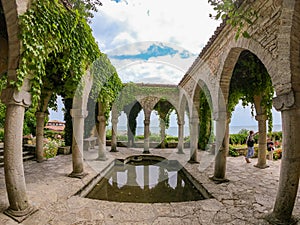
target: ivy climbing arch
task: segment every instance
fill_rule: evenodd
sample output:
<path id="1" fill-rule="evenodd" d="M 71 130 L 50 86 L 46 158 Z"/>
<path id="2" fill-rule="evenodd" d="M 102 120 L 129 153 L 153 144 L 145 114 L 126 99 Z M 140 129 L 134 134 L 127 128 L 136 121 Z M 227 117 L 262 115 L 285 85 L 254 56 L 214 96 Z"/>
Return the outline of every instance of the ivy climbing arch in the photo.
<path id="1" fill-rule="evenodd" d="M 238 104 L 239 100 L 242 100 L 242 105 L 245 106 L 250 104 L 252 109 L 252 117 L 254 114 L 254 96 L 261 96 L 262 99 L 261 104 L 265 109 L 268 120 L 268 128 L 270 132 L 272 129 L 272 102 L 274 91 L 271 79 L 265 67 L 258 57 L 249 51 L 245 49 L 240 55 L 233 72 L 230 85 L 228 104 L 228 110 L 231 114 L 233 112 L 236 105 Z"/>

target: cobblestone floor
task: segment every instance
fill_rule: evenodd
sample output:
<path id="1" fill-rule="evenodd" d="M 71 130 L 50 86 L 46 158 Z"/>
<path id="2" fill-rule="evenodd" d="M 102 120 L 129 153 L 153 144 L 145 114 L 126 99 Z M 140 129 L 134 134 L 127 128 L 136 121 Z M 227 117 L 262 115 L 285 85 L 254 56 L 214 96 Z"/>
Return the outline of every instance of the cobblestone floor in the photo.
<path id="1" fill-rule="evenodd" d="M 259 169 L 253 166 L 257 160 L 252 158 L 252 163 L 247 164 L 243 157 L 227 158 L 227 177 L 230 182 L 216 185 L 209 178 L 213 173 L 213 156 L 204 152 L 199 153 L 200 164 L 190 164 L 186 163 L 190 151 L 185 150 L 185 154 L 176 154 L 176 149 L 152 149 L 151 154 L 161 155 L 170 159 L 177 158 L 194 177 L 212 194 L 214 198 L 199 201 L 176 203 L 156 203 L 152 204 L 136 203 L 120 203 L 88 199 L 73 195 L 104 168 L 116 157 L 123 158 L 129 155 L 142 153 L 141 149 L 134 149 L 119 148 L 119 153 L 107 153 L 108 161 L 95 161 L 97 150 L 91 150 L 84 153 L 85 159 L 85 169 L 89 174 L 82 179 L 71 178 L 67 176 L 72 170 L 71 155 L 61 155 L 41 163 L 30 161 L 24 163 L 27 191 L 30 203 L 39 209 L 39 210 L 21 223 L 25 225 L 56 225 L 83 224 L 87 225 L 106 224 L 179 224 L 205 224 L 234 224 L 238 225 L 249 224 L 269 224 L 262 218 L 271 211 L 274 204 L 278 183 L 280 167 L 280 161 L 268 161 L 269 168 Z M 0 212 L 2 212 L 8 207 L 8 203 L 5 185 L 3 168 L 0 168 Z M 0 225 L 12 225 L 17 223 L 2 213 L 0 213 Z M 297 198 L 293 213 L 295 217 L 300 217 L 300 198 Z"/>

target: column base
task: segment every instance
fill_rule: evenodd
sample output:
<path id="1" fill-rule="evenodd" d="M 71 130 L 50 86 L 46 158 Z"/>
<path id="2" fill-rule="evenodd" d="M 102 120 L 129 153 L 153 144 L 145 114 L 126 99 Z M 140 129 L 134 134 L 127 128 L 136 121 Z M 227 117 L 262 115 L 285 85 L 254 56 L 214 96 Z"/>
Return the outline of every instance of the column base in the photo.
<path id="1" fill-rule="evenodd" d="M 72 173 L 68 175 L 68 177 L 81 179 L 85 177 L 85 176 L 89 174 L 85 172 L 75 173 L 77 172 L 72 172 Z"/>
<path id="2" fill-rule="evenodd" d="M 95 159 L 97 161 L 106 161 L 107 160 L 106 156 L 100 156 Z"/>
<path id="3" fill-rule="evenodd" d="M 150 154 L 150 151 L 149 150 L 145 150 L 141 153 L 144 154 Z"/>
<path id="4" fill-rule="evenodd" d="M 28 206 L 25 210 L 20 211 L 16 211 L 10 208 L 6 209 L 3 213 L 8 216 L 10 217 L 19 223 L 20 223 L 26 219 L 27 218 L 34 213 L 38 211 L 38 209 L 32 206 Z"/>
<path id="5" fill-rule="evenodd" d="M 194 159 L 190 159 L 188 162 L 188 163 L 193 164 L 199 164 L 201 162 L 197 161 L 193 160 Z"/>
<path id="6" fill-rule="evenodd" d="M 111 148 L 110 152 L 120 152 L 115 148 Z"/>
<path id="7" fill-rule="evenodd" d="M 262 169 L 268 168 L 270 166 L 266 164 L 262 165 L 259 165 L 257 164 L 252 166 Z"/>
<path id="8" fill-rule="evenodd" d="M 219 184 L 229 182 L 229 180 L 225 178 L 217 178 L 214 176 L 208 178 L 213 181 L 215 184 Z"/>
<path id="9" fill-rule="evenodd" d="M 184 150 L 179 150 L 175 153 L 180 154 L 186 154 L 182 151 Z"/>
<path id="10" fill-rule="evenodd" d="M 298 224 L 296 223 L 300 220 L 294 217 L 292 217 L 288 220 L 280 220 L 276 218 L 275 217 L 272 213 L 270 214 L 265 217 L 265 220 L 269 222 L 270 224 L 277 225 L 283 225 L 287 224 L 292 225 Z"/>
<path id="11" fill-rule="evenodd" d="M 42 159 L 37 159 L 35 160 L 39 163 L 41 163 L 47 160 L 44 158 Z"/>

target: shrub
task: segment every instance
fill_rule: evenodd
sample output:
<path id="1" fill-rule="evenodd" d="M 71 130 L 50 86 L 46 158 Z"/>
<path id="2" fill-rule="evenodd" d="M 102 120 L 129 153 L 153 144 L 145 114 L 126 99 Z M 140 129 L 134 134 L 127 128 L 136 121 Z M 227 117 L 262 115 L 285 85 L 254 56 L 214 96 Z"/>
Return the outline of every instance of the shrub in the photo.
<path id="1" fill-rule="evenodd" d="M 56 156 L 57 154 L 58 147 L 63 145 L 64 144 L 62 140 L 55 140 L 47 139 L 46 143 L 45 143 L 43 148 L 44 152 L 44 156 L 46 159 L 51 158 Z"/>
<path id="2" fill-rule="evenodd" d="M 239 156 L 239 154 L 235 149 L 233 146 L 229 146 L 229 156 L 235 157 Z"/>
<path id="3" fill-rule="evenodd" d="M 3 142 L 4 140 L 4 129 L 0 129 L 0 141 Z"/>
<path id="4" fill-rule="evenodd" d="M 282 158 L 282 149 L 275 149 L 273 153 L 273 159 L 277 160 Z"/>

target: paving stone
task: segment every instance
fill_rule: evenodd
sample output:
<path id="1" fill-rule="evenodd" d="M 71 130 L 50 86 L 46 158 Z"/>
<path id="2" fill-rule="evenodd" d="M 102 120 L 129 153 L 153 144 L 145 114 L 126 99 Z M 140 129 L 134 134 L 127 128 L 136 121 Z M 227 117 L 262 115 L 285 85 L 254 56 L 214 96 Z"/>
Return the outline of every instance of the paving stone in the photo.
<path id="1" fill-rule="evenodd" d="M 255 168 L 256 159 L 252 159 L 252 165 L 247 165 L 242 157 L 227 158 L 227 174 L 231 182 L 217 185 L 209 179 L 214 170 L 213 163 L 202 172 L 199 171 L 199 165 L 188 164 L 181 158 L 186 168 L 215 198 L 199 201 L 176 203 L 163 203 L 147 204 L 121 203 L 96 200 L 74 196 L 77 191 L 85 185 L 100 171 L 109 164 L 109 161 L 98 163 L 93 161 L 94 165 L 85 164 L 85 170 L 89 173 L 83 180 L 66 177 L 72 170 L 71 155 L 61 155 L 40 164 L 30 160 L 24 163 L 28 197 L 31 203 L 39 208 L 40 210 L 21 223 L 24 225 L 68 225 L 83 224 L 87 225 L 100 224 L 148 224 L 201 224 L 205 225 L 218 224 L 260 224 L 264 225 L 269 224 L 262 218 L 268 213 L 272 211 L 278 184 L 280 161 L 273 161 L 269 168 L 262 170 Z M 3 168 L 0 168 L 0 209 L 2 213 L 9 205 L 5 187 Z M 133 154 L 141 154 L 142 149 L 133 149 L 119 148 L 120 152 L 114 154 L 119 158 L 124 158 Z M 0 212 L 0 225 L 16 225 L 16 222 Z M 300 201 L 299 192 L 293 213 L 296 217 L 300 215 Z M 164 149 L 162 155 L 176 157 L 173 149 Z M 157 155 L 161 154 L 159 149 L 149 150 Z M 188 156 L 189 151 L 185 150 Z"/>

